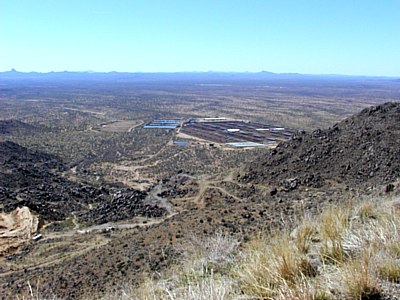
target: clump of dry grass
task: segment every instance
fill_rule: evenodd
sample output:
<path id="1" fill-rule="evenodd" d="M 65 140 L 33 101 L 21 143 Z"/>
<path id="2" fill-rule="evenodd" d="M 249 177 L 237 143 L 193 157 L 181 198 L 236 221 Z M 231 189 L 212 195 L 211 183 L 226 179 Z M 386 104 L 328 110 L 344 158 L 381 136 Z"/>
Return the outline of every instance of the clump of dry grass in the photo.
<path id="1" fill-rule="evenodd" d="M 391 240 L 391 241 L 387 243 L 386 248 L 388 252 L 393 258 L 400 259 L 400 240 Z"/>
<path id="2" fill-rule="evenodd" d="M 400 283 L 400 263 L 398 260 L 394 260 L 390 258 L 386 258 L 386 259 L 381 260 L 377 266 L 377 268 L 378 274 L 380 279 L 386 280 L 390 282 Z"/>
<path id="3" fill-rule="evenodd" d="M 165 288 L 165 291 L 168 295 L 169 299 L 173 300 L 177 299 L 198 300 L 220 300 L 227 299 L 233 290 L 232 285 L 233 285 L 233 281 L 230 277 L 214 275 L 213 272 L 209 273 L 205 273 L 199 276 L 196 276 L 186 281 L 185 284 L 172 285 Z"/>
<path id="4" fill-rule="evenodd" d="M 105 300 L 112 300 L 116 299 L 121 300 L 206 300 L 221 300 L 228 299 L 229 294 L 231 294 L 233 282 L 231 278 L 215 275 L 206 271 L 202 274 L 198 274 L 194 269 L 192 274 L 185 273 L 170 275 L 166 278 L 155 280 L 156 279 L 147 278 L 139 287 L 127 286 L 116 291 L 103 298 Z"/>
<path id="5" fill-rule="evenodd" d="M 351 260 L 345 264 L 340 268 L 340 272 L 342 275 L 343 290 L 341 291 L 344 296 L 348 299 L 378 299 L 381 295 L 381 289 L 378 283 L 378 281 L 370 266 L 371 258 L 369 253 L 364 253 L 361 257 Z"/>
<path id="6" fill-rule="evenodd" d="M 240 243 L 238 239 L 218 230 L 214 235 L 204 238 L 197 236 L 191 236 L 185 244 L 177 246 L 177 250 L 182 254 L 182 259 L 186 260 L 187 264 L 192 270 L 195 262 L 200 266 L 206 265 L 210 266 L 214 269 L 219 268 L 223 268 L 233 262 L 239 247 Z"/>
<path id="7" fill-rule="evenodd" d="M 308 253 L 314 241 L 315 242 L 316 241 L 318 232 L 317 227 L 315 223 L 307 219 L 305 219 L 295 230 L 292 234 L 294 238 L 295 244 L 298 250 L 303 253 Z"/>
<path id="8" fill-rule="evenodd" d="M 322 214 L 320 224 L 320 236 L 322 243 L 320 248 L 320 252 L 323 259 L 329 262 L 339 263 L 344 261 L 346 256 L 343 245 L 343 239 L 349 228 L 349 212 L 341 208 L 333 207 L 325 210 Z"/>
<path id="9" fill-rule="evenodd" d="M 355 215 L 359 217 L 362 222 L 365 222 L 370 220 L 371 219 L 376 219 L 379 217 L 379 213 L 380 211 L 377 205 L 377 204 L 372 201 L 365 201 L 360 204 L 356 209 L 356 213 Z"/>

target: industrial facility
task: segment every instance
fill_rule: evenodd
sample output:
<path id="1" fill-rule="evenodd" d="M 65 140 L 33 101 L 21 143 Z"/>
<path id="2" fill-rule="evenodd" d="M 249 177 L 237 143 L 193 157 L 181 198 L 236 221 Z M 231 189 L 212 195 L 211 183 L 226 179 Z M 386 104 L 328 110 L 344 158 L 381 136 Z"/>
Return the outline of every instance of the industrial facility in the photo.
<path id="1" fill-rule="evenodd" d="M 154 120 L 148 124 L 142 127 L 145 129 L 174 129 L 178 127 L 180 125 L 181 121 L 182 120 L 174 119 L 168 119 L 164 120 Z"/>
<path id="2" fill-rule="evenodd" d="M 204 118 L 199 121 L 194 122 L 193 119 L 189 122 L 183 123 L 180 132 L 190 136 L 196 137 L 208 141 L 226 145 L 232 147 L 238 147 L 242 148 L 247 147 L 252 147 L 273 146 L 282 141 L 287 141 L 293 135 L 294 130 L 280 126 L 276 126 L 265 123 L 265 124 L 241 121 L 233 120 L 221 120 L 222 118 Z"/>

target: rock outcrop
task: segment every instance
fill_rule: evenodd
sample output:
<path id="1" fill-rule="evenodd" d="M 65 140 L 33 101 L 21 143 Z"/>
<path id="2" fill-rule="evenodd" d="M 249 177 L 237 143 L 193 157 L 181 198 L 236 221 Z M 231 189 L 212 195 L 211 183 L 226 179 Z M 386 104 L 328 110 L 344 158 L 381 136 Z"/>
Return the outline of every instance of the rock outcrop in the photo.
<path id="1" fill-rule="evenodd" d="M 32 214 L 28 207 L 20 207 L 22 208 L 17 208 L 13 211 L 9 213 L 0 213 L 0 255 L 5 254 L 12 250 L 17 248 L 31 239 L 33 234 L 38 230 L 39 221 L 38 217 Z"/>

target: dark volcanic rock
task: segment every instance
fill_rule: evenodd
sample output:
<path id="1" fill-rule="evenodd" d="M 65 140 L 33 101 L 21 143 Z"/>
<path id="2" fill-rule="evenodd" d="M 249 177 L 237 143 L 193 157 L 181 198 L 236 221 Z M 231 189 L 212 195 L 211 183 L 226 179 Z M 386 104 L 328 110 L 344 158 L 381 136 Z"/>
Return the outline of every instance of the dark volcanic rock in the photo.
<path id="1" fill-rule="evenodd" d="M 148 193 L 135 190 L 126 190 L 122 193 L 121 191 L 110 199 L 99 203 L 97 205 L 94 209 L 82 213 L 77 217 L 81 220 L 87 222 L 93 222 L 99 224 L 109 222 L 117 221 L 129 218 L 133 216 L 160 217 L 166 214 L 166 210 L 155 205 L 150 205 L 143 203 Z"/>
<path id="2" fill-rule="evenodd" d="M 21 188 L 43 183 L 43 179 L 51 176 L 48 170 L 55 169 L 60 171 L 64 170 L 64 163 L 58 157 L 44 153 L 32 151 L 13 142 L 9 141 L 0 142 L 0 184 L 2 187 L 13 188 Z M 62 180 L 60 177 L 58 180 Z"/>
<path id="3" fill-rule="evenodd" d="M 12 142 L 0 142 L 0 209 L 9 212 L 18 207 L 26 206 L 46 220 L 63 220 L 73 212 L 77 213 L 81 220 L 92 223 L 102 223 L 120 220 L 137 216 L 158 217 L 164 214 L 165 210 L 161 208 L 143 204 L 147 193 L 133 190 L 120 189 L 117 197 L 114 192 L 104 188 L 97 188 L 72 182 L 59 175 L 59 172 L 65 170 L 65 165 L 62 160 L 55 156 L 44 153 L 35 152 Z"/>
<path id="4" fill-rule="evenodd" d="M 11 119 L 13 120 L 0 120 L 0 135 L 8 134 L 12 134 L 18 132 L 23 132 L 32 131 L 36 129 L 35 127 L 29 124 L 16 120 Z"/>
<path id="5" fill-rule="evenodd" d="M 278 184 L 286 190 L 293 190 L 301 185 L 313 187 L 321 187 L 328 181 L 341 182 L 349 186 L 364 187 L 389 183 L 400 177 L 400 103 L 388 103 L 368 108 L 326 130 L 317 130 L 311 133 L 298 133 L 289 142 L 279 144 L 277 148 L 256 160 L 253 165 L 249 166 L 240 180 L 247 182 L 258 182 Z"/>
<path id="6" fill-rule="evenodd" d="M 77 197 L 74 195 L 80 187 L 53 173 L 49 170 L 60 171 L 64 169 L 64 165 L 62 161 L 55 156 L 43 153 L 35 152 L 7 140 L 6 142 L 0 142 L 0 184 L 2 188 L 0 190 L 0 203 L 5 211 L 11 211 L 17 207 L 26 206 L 39 214 L 45 219 L 56 220 L 62 219 L 74 210 L 79 209 L 81 205 L 76 201 Z"/>

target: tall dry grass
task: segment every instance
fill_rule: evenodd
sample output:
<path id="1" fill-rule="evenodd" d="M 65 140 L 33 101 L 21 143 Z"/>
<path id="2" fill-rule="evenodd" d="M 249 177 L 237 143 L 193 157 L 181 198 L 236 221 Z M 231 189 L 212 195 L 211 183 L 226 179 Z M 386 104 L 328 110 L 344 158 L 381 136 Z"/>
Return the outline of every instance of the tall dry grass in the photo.
<path id="1" fill-rule="evenodd" d="M 166 272 L 158 279 L 148 279 L 138 288 L 124 291 L 126 296 L 117 299 L 201 299 L 219 300 L 232 299 L 291 299 L 295 300 L 360 299 L 381 299 L 387 297 L 400 296 L 400 212 L 388 201 L 372 199 L 343 207 L 327 207 L 321 215 L 305 218 L 299 222 L 294 230 L 288 228 L 275 233 L 261 233 L 239 247 L 239 241 L 226 234 L 220 233 L 207 238 L 194 237 L 179 249 L 183 253 L 181 262 L 174 268 Z"/>

